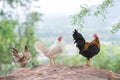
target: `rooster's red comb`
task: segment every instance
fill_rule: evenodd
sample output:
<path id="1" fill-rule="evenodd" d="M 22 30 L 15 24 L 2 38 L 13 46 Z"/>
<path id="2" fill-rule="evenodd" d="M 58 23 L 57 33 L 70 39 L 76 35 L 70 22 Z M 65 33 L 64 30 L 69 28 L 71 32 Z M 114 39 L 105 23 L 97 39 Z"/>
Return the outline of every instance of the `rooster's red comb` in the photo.
<path id="1" fill-rule="evenodd" d="M 62 40 L 62 36 L 59 36 L 58 39 L 58 41 L 61 41 Z"/>
<path id="2" fill-rule="evenodd" d="M 98 35 L 96 33 L 92 36 L 94 36 L 94 38 L 98 38 Z"/>

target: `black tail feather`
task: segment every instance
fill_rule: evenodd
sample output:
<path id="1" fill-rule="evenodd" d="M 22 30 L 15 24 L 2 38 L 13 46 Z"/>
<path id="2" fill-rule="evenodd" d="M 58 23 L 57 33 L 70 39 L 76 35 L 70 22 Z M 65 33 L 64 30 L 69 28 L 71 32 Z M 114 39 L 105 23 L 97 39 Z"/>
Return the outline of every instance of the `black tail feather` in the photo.
<path id="1" fill-rule="evenodd" d="M 76 45 L 81 51 L 83 49 L 85 44 L 85 40 L 81 34 L 82 33 L 80 33 L 75 29 L 73 33 L 73 38 L 75 41 L 73 42 L 77 44 Z"/>
<path id="2" fill-rule="evenodd" d="M 14 48 L 12 48 L 13 57 L 14 56 L 19 58 L 18 54 L 18 50 Z"/>
<path id="3" fill-rule="evenodd" d="M 14 53 L 18 53 L 18 50 L 14 48 L 12 48 L 12 52 Z"/>

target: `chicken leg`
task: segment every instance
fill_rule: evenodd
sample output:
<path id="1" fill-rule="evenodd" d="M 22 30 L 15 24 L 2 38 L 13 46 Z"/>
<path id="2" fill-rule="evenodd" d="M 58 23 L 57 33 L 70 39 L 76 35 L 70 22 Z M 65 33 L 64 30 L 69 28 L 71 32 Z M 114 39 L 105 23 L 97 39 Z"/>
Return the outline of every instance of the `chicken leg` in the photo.
<path id="1" fill-rule="evenodd" d="M 56 60 L 57 59 L 53 58 L 54 65 L 56 65 Z"/>
<path id="2" fill-rule="evenodd" d="M 50 58 L 50 65 L 52 65 L 52 58 Z"/>
<path id="3" fill-rule="evenodd" d="M 91 67 L 91 64 L 89 59 L 87 59 L 87 61 L 86 65 Z"/>
<path id="4" fill-rule="evenodd" d="M 50 58 L 50 65 L 56 65 L 56 59 L 54 58 Z"/>

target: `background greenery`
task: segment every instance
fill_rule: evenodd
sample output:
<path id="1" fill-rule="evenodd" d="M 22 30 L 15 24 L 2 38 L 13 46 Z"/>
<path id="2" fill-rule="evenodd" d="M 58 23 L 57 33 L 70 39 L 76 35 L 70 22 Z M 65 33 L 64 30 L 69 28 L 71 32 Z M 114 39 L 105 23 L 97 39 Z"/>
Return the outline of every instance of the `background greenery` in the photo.
<path id="1" fill-rule="evenodd" d="M 39 12 L 30 10 L 31 6 L 30 6 L 34 0 L 0 0 L 1 4 L 2 2 L 2 8 L 0 8 L 0 75 L 4 75 L 8 73 L 12 70 L 16 68 L 18 68 L 14 63 L 11 54 L 11 50 L 14 46 L 15 47 L 20 51 L 22 50 L 25 45 L 27 45 L 32 55 L 32 59 L 30 63 L 26 66 L 29 67 L 33 67 L 39 64 L 41 64 L 41 62 L 38 62 L 36 57 L 37 55 L 37 53 L 34 48 L 34 42 L 39 40 L 39 38 L 35 36 L 35 24 L 39 21 L 41 21 L 41 16 L 43 15 Z M 92 59 L 91 60 L 92 64 L 97 67 L 100 68 L 104 69 L 111 70 L 117 73 L 120 73 L 120 43 L 114 43 L 109 44 L 102 44 L 100 54 L 95 57 Z M 70 24 L 73 24 L 79 26 L 80 31 L 81 30 L 84 28 L 86 21 L 87 18 L 85 17 L 98 17 L 96 18 L 102 17 L 103 22 L 106 18 L 107 10 L 108 7 L 114 6 L 114 0 L 104 0 L 102 4 L 98 5 L 93 11 L 92 9 L 94 8 L 88 8 L 88 6 L 86 5 L 81 5 L 80 8 L 81 8 L 80 12 L 74 15 L 73 18 L 73 22 Z M 85 58 L 81 56 L 77 53 L 76 55 L 72 56 L 60 56 L 57 60 L 58 63 L 60 63 L 71 66 L 73 65 L 76 66 L 80 65 L 85 64 L 86 60 Z M 114 33 L 118 32 L 120 28 L 120 22 L 119 20 L 114 24 L 113 24 L 111 32 Z M 24 15 L 21 18 L 19 12 L 16 12 L 16 11 L 19 7 L 22 13 L 23 11 Z M 5 8 L 7 8 L 9 6 L 10 9 L 6 11 Z M 47 35 L 49 36 L 50 33 L 49 30 Z M 24 17 L 24 19 L 20 19 Z M 40 8 L 38 7 L 37 7 L 35 8 Z M 49 63 L 47 62 L 46 62 L 44 63 Z"/>
<path id="2" fill-rule="evenodd" d="M 120 63 L 120 57 L 119 59 L 120 53 L 119 54 L 120 50 L 118 47 L 119 47 L 118 44 L 113 45 L 115 46 L 109 45 L 103 45 L 101 46 L 101 50 L 99 54 L 93 58 L 91 60 L 91 64 L 96 67 L 99 68 L 100 68 L 112 71 L 118 73 L 120 73 L 120 66 L 119 61 Z M 86 64 L 86 58 L 82 57 L 84 56 L 79 55 L 79 54 L 78 52 L 75 56 L 71 56 L 63 57 L 64 56 L 59 57 L 58 62 L 60 63 L 61 62 L 66 65 L 73 66 L 77 66 Z M 62 61 L 61 59 L 62 57 Z"/>

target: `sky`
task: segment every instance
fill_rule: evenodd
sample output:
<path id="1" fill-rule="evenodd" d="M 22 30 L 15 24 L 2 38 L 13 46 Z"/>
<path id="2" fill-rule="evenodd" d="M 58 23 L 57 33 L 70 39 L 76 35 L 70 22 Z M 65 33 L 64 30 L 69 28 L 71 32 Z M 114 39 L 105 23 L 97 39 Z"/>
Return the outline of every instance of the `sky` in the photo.
<path id="1" fill-rule="evenodd" d="M 41 30 L 37 32 L 39 36 L 41 34 L 42 36 L 42 32 L 43 30 L 43 34 L 45 34 L 45 30 L 47 35 L 49 31 L 54 31 L 53 33 L 55 32 L 56 33 L 61 34 L 57 32 L 59 28 L 59 31 L 70 30 L 66 32 L 69 32 L 65 34 L 70 34 L 74 28 L 78 27 L 80 26 L 73 26 L 72 23 L 72 16 L 79 12 L 80 10 L 80 5 L 85 4 L 89 6 L 87 7 L 92 7 L 93 9 L 93 7 L 98 5 L 102 3 L 105 0 L 39 0 L 39 2 L 37 2 L 37 1 L 33 3 L 33 6 L 40 6 L 39 10 L 35 9 L 44 15 L 42 17 L 43 22 L 39 24 L 37 24 L 37 30 Z M 118 4 L 120 3 L 116 2 L 118 3 L 117 5 L 115 4 L 117 6 L 112 7 L 108 10 L 110 15 L 108 17 L 106 16 L 108 19 L 106 19 L 106 22 L 100 21 L 103 20 L 100 17 L 100 20 L 98 18 L 97 20 L 101 22 L 95 23 L 91 21 L 87 26 L 90 25 L 95 25 L 100 27 L 102 23 L 102 26 L 106 27 L 107 30 L 111 35 L 110 30 L 112 25 L 111 25 L 114 20 L 115 22 L 117 17 L 118 19 L 116 20 L 120 19 L 118 18 L 119 14 L 118 15 L 119 11 L 118 10 L 116 11 L 117 8 L 119 8 Z M 60 26 L 60 25 L 65 26 L 66 29 L 63 30 Z M 95 32 L 92 30 L 92 31 L 88 30 L 91 32 Z M 83 28 L 85 29 L 88 27 L 84 28 L 86 27 Z M 110 27 L 110 29 L 107 28 Z M 52 34 L 51 32 L 50 34 L 52 35 Z M 85 31 L 87 30 L 82 30 Z M 49 29 L 48 27 L 49 25 Z"/>
<path id="2" fill-rule="evenodd" d="M 50 15 L 69 15 L 74 14 L 80 11 L 80 5 L 85 4 L 89 5 L 87 6 L 89 7 L 93 5 L 97 5 L 101 3 L 102 3 L 103 0 L 40 0 L 38 3 L 37 1 L 33 3 L 33 6 L 40 6 L 41 7 L 39 11 L 43 13 L 43 14 Z"/>

